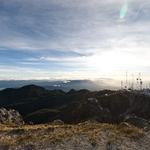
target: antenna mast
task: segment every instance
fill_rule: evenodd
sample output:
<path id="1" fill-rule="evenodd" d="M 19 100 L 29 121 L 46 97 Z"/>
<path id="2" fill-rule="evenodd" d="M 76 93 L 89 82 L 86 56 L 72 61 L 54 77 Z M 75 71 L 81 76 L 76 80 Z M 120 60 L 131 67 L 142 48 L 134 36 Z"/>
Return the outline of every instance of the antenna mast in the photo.
<path id="1" fill-rule="evenodd" d="M 132 87 L 131 87 L 133 91 L 134 89 L 134 74 L 132 74 Z"/>
<path id="2" fill-rule="evenodd" d="M 123 81 L 121 81 L 121 90 L 123 90 Z"/>
<path id="3" fill-rule="evenodd" d="M 128 89 L 128 72 L 126 72 L 126 82 L 125 89 Z"/>
<path id="4" fill-rule="evenodd" d="M 141 77 L 141 73 L 139 73 L 139 78 L 140 76 L 139 80 L 140 78 L 140 90 L 144 89 L 143 88 L 143 82 Z"/>

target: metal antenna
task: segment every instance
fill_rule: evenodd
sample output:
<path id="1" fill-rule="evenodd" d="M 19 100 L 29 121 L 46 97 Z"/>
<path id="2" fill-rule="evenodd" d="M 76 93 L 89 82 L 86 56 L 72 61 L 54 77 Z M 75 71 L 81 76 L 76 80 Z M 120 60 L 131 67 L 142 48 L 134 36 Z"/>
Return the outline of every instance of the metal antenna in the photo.
<path id="1" fill-rule="evenodd" d="M 140 90 L 140 83 L 141 77 L 140 79 L 141 74 L 139 72 L 137 79 L 136 78 L 137 82 L 137 90 Z"/>
<path id="2" fill-rule="evenodd" d="M 134 74 L 132 74 L 132 90 L 134 90 Z"/>
<path id="3" fill-rule="evenodd" d="M 121 90 L 123 90 L 123 81 L 121 81 Z"/>
<path id="4" fill-rule="evenodd" d="M 126 72 L 126 83 L 125 88 L 128 89 L 128 72 Z"/>
<path id="5" fill-rule="evenodd" d="M 140 90 L 144 89 L 143 88 L 143 82 L 141 78 L 140 80 Z"/>
<path id="6" fill-rule="evenodd" d="M 137 88 L 138 90 L 142 90 L 143 89 L 142 85 L 143 87 L 143 82 L 141 77 L 141 73 L 138 74 L 137 83 Z"/>
<path id="7" fill-rule="evenodd" d="M 141 73 L 139 73 L 139 77 L 140 83 L 139 87 L 140 85 L 140 90 L 142 90 L 143 82 L 141 77 Z"/>
<path id="8" fill-rule="evenodd" d="M 136 82 L 137 86 L 136 84 L 137 91 L 138 89 L 139 85 L 138 87 L 139 80 L 138 76 L 136 79 L 137 83 Z"/>

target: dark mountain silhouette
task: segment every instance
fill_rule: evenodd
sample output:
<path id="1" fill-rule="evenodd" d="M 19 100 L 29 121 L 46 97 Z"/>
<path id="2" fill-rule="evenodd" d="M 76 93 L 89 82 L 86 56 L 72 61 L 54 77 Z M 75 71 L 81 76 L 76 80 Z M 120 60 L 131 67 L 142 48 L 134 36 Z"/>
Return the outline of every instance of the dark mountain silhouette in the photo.
<path id="1" fill-rule="evenodd" d="M 108 90 L 96 91 L 92 92 L 88 90 L 82 89 L 84 90 L 70 90 L 69 92 L 65 92 L 61 90 L 47 90 L 41 87 L 34 85 L 29 85 L 21 88 L 15 89 L 11 89 L 11 88 L 0 91 L 0 107 L 4 107 L 8 109 L 14 109 L 20 112 L 23 117 L 25 121 L 29 122 L 38 123 L 44 123 L 52 121 L 56 119 L 60 119 L 67 123 L 76 123 L 88 120 L 95 120 L 101 122 L 109 122 L 114 123 L 122 121 L 126 118 L 126 116 L 134 115 L 134 116 L 149 120 L 150 118 L 150 97 L 144 94 L 140 93 L 136 91 L 114 91 Z M 132 119 L 127 119 L 130 120 Z"/>
<path id="2" fill-rule="evenodd" d="M 62 90 L 67 92 L 68 91 L 73 88 L 77 90 L 83 89 L 86 88 L 94 91 L 95 90 L 102 89 L 107 87 L 111 88 L 107 85 L 106 80 L 109 80 L 107 79 L 101 79 L 97 81 L 97 82 L 89 80 L 66 80 L 68 81 L 62 80 L 54 80 L 56 81 L 48 80 L 14 80 L 4 81 L 6 80 L 0 81 L 0 90 L 3 89 L 12 87 L 17 88 L 27 85 L 33 84 L 36 85 L 43 87 L 49 90 L 59 89 L 63 89 Z"/>

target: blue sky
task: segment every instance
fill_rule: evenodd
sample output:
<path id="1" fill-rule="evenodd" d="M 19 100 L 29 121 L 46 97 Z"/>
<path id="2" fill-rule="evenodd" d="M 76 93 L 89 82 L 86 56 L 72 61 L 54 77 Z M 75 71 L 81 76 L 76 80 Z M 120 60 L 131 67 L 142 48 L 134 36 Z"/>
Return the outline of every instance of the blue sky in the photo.
<path id="1" fill-rule="evenodd" d="M 150 71 L 150 27 L 150 0 L 104 0 L 106 1 L 98 0 L 21 0 L 0 0 L 0 80 L 9 79 L 89 79 L 102 78 L 106 77 L 120 79 L 126 71 L 137 74 L 141 71 L 145 79 L 149 79 Z"/>

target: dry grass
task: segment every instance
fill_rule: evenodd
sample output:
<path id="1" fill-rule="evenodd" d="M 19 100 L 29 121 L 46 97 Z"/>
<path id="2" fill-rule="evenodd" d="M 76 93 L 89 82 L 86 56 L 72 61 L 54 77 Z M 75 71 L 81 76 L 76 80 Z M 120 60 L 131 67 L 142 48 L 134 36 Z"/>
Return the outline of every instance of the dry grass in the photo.
<path id="1" fill-rule="evenodd" d="M 0 145 L 9 145 L 14 146 L 20 144 L 28 143 L 43 142 L 47 141 L 50 143 L 55 143 L 57 142 L 73 136 L 76 135 L 85 135 L 89 137 L 89 141 L 95 146 L 98 141 L 98 139 L 102 133 L 109 133 L 107 136 L 110 141 L 116 140 L 118 138 L 122 136 L 130 138 L 140 138 L 144 135 L 144 131 L 143 130 L 133 126 L 126 127 L 126 126 L 119 125 L 91 123 L 80 123 L 82 124 L 74 125 L 53 125 L 49 124 L 33 125 L 27 125 L 16 127 L 18 126 L 8 126 L 0 125 L 0 136 Z"/>
<path id="2" fill-rule="evenodd" d="M 121 125 L 117 127 L 117 130 L 121 132 L 119 133 L 121 133 L 130 138 L 140 138 L 144 135 L 144 131 L 143 130 L 138 128 L 134 126 L 128 127 L 123 127 L 125 126 L 122 127 Z"/>

